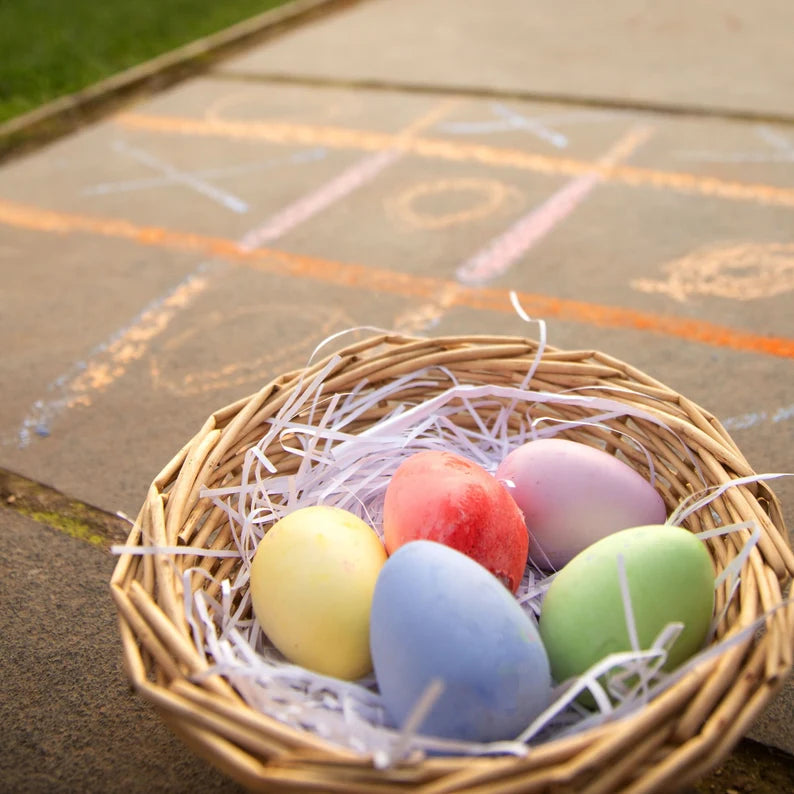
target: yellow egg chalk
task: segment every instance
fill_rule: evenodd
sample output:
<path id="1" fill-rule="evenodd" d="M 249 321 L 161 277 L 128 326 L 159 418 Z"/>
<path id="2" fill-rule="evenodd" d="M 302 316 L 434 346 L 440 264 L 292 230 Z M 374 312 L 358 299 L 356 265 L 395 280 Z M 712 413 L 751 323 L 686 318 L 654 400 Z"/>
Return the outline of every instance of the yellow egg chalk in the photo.
<path id="1" fill-rule="evenodd" d="M 255 616 L 269 639 L 290 661 L 319 673 L 349 680 L 358 679 L 372 670 L 369 646 L 369 622 L 372 597 L 377 577 L 386 559 L 385 549 L 373 529 L 355 515 L 341 508 L 319 505 L 299 509 L 287 515 L 271 527 L 258 546 L 251 568 L 250 590 Z"/>

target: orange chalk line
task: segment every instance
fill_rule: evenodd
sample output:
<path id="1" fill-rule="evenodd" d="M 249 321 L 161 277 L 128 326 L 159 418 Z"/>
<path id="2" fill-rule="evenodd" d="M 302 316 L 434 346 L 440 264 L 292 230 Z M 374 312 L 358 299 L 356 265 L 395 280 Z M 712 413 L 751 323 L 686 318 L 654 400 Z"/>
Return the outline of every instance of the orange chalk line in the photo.
<path id="1" fill-rule="evenodd" d="M 720 198 L 794 207 L 794 189 L 761 184 L 737 182 L 683 172 L 672 172 L 611 163 L 601 163 L 537 154 L 515 149 L 469 143 L 337 127 L 286 122 L 210 120 L 126 113 L 116 117 L 116 123 L 128 128 L 164 133 L 257 140 L 280 144 L 321 145 L 330 148 L 372 151 L 400 149 L 423 158 L 473 162 L 488 165 L 526 170 L 553 175 L 568 175 L 597 174 L 605 181 L 636 187 L 651 187 Z"/>
<path id="2" fill-rule="evenodd" d="M 465 287 L 454 281 L 329 260 L 270 249 L 245 250 L 232 240 L 133 224 L 127 221 L 60 213 L 0 200 L 0 222 L 18 227 L 55 233 L 80 232 L 128 240 L 137 244 L 184 251 L 193 251 L 271 273 L 423 300 L 435 298 L 440 292 L 450 295 L 450 304 L 476 309 L 512 313 L 508 289 Z M 764 336 L 703 321 L 553 297 L 532 293 L 520 292 L 517 299 L 530 315 L 606 327 L 658 333 L 707 345 L 794 359 L 794 338 Z"/>

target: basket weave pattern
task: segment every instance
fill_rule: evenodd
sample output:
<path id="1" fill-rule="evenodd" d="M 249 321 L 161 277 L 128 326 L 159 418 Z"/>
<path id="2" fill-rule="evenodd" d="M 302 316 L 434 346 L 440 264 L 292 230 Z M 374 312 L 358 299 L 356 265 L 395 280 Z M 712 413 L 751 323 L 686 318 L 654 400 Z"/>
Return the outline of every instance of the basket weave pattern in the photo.
<path id="1" fill-rule="evenodd" d="M 792 664 L 794 605 L 781 605 L 794 570 L 794 560 L 776 497 L 763 482 L 728 488 L 710 507 L 686 518 L 687 529 L 697 532 L 725 525 L 753 519 L 762 533 L 743 568 L 740 587 L 717 631 L 717 639 L 741 630 L 769 612 L 763 631 L 751 633 L 716 657 L 705 660 L 640 711 L 624 719 L 533 747 L 525 757 L 431 757 L 420 762 L 378 770 L 369 759 L 253 710 L 220 675 L 203 675 L 209 664 L 196 647 L 185 616 L 182 572 L 193 567 L 206 569 L 216 583 L 228 577 L 240 563 L 238 559 L 165 554 L 121 555 L 110 586 L 118 609 L 126 673 L 139 693 L 153 704 L 169 727 L 195 752 L 250 789 L 264 791 L 421 792 L 670 791 L 691 782 L 722 761 L 781 685 Z M 483 336 L 420 339 L 383 334 L 346 347 L 324 387 L 326 393 L 347 391 L 365 381 L 367 390 L 427 367 L 443 367 L 463 384 L 519 386 L 536 362 L 530 389 L 554 393 L 586 386 L 588 394 L 621 401 L 661 420 L 659 424 L 628 416 L 564 431 L 564 437 L 617 452 L 647 478 L 648 460 L 623 433 L 638 441 L 652 456 L 659 490 L 670 512 L 694 490 L 754 474 L 745 458 L 715 418 L 683 396 L 619 360 L 595 351 L 565 351 L 545 346 L 537 363 L 538 343 L 521 337 Z M 220 549 L 235 548 L 225 512 L 201 494 L 201 488 L 239 484 L 245 452 L 265 435 L 268 423 L 303 380 L 322 369 L 329 359 L 280 376 L 255 393 L 216 412 L 153 481 L 127 545 L 187 546 Z M 412 403 L 446 391 L 450 377 L 434 369 L 424 388 L 400 392 L 356 420 L 359 432 L 389 413 L 397 402 Z M 707 543 L 717 572 L 738 555 L 748 531 L 711 538 Z M 588 417 L 587 407 L 544 405 L 544 415 L 577 422 Z M 275 443 L 266 453 L 282 475 L 290 472 L 296 461 Z M 191 587 L 218 588 L 210 579 L 194 574 Z M 717 611 L 723 607 L 728 585 L 717 590 Z M 701 476 L 683 446 L 695 453 Z"/>

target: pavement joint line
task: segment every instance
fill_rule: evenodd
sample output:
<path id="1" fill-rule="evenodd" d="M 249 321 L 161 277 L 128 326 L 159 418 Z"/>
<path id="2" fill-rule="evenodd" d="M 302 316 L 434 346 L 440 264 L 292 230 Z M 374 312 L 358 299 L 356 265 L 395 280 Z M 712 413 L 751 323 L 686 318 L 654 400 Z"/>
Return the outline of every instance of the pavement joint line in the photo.
<path id="1" fill-rule="evenodd" d="M 11 510 L 80 541 L 107 551 L 113 544 L 126 541 L 132 528 L 128 520 L 80 500 L 68 496 L 54 488 L 0 467 L 0 507 Z"/>
<path id="2" fill-rule="evenodd" d="M 619 99 L 610 97 L 549 91 L 492 88 L 483 86 L 451 85 L 368 78 L 350 79 L 272 72 L 250 72 L 222 67 L 211 68 L 212 77 L 235 82 L 284 84 L 314 88 L 357 90 L 387 93 L 399 93 L 441 96 L 455 96 L 463 98 L 527 102 L 571 107 L 630 112 L 664 116 L 686 117 L 745 122 L 763 122 L 789 126 L 794 125 L 794 114 L 715 106 L 633 99 Z"/>
<path id="3" fill-rule="evenodd" d="M 68 214 L 15 203 L 0 199 L 0 223 L 34 231 L 56 233 L 85 233 L 125 240 L 141 245 L 196 253 L 276 275 L 301 278 L 338 286 L 382 292 L 420 301 L 432 300 L 446 291 L 451 293 L 450 304 L 478 310 L 514 313 L 509 289 L 493 287 L 467 287 L 454 280 L 396 271 L 374 266 L 331 260 L 273 249 L 247 250 L 234 240 L 137 224 L 121 219 Z M 605 305 L 535 293 L 516 292 L 516 296 L 523 309 L 531 316 L 602 327 L 654 333 L 710 346 L 784 358 L 794 358 L 794 338 L 759 334 L 697 319 L 643 311 L 633 308 Z"/>
<path id="4" fill-rule="evenodd" d="M 558 176 L 578 176 L 595 173 L 602 181 L 629 187 L 663 189 L 686 195 L 696 195 L 768 205 L 794 207 L 794 189 L 759 183 L 733 181 L 690 173 L 616 164 L 602 164 L 592 161 L 542 154 L 520 149 L 448 140 L 444 138 L 413 136 L 405 139 L 394 133 L 280 121 L 228 121 L 128 112 L 115 116 L 115 122 L 123 128 L 177 135 L 226 138 L 230 140 L 261 140 L 277 144 L 318 145 L 341 150 L 360 150 L 372 152 L 398 148 L 421 158 L 453 162 L 468 162 Z"/>
<path id="5" fill-rule="evenodd" d="M 205 72 L 221 60 L 239 54 L 250 47 L 333 13 L 342 11 L 366 0 L 289 0 L 283 5 L 272 9 L 150 59 L 75 92 L 58 97 L 26 113 L 0 123 L 0 163 L 12 156 L 21 155 L 116 111 L 122 105 L 163 90 L 197 74 Z"/>

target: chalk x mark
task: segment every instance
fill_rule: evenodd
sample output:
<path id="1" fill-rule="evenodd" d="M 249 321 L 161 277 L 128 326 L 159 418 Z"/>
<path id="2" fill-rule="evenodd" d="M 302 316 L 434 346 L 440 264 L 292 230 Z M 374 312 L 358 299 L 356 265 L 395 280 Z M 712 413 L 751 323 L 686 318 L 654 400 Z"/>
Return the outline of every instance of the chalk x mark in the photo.
<path id="1" fill-rule="evenodd" d="M 201 178 L 181 170 L 170 164 L 139 148 L 131 146 L 122 141 L 116 141 L 113 145 L 113 149 L 160 173 L 174 183 L 183 185 L 210 199 L 236 213 L 241 214 L 248 212 L 249 206 L 245 201 L 230 193 L 214 186 Z"/>
<path id="2" fill-rule="evenodd" d="M 202 180 L 221 179 L 271 170 L 287 164 L 304 164 L 317 162 L 326 156 L 327 150 L 321 147 L 316 147 L 304 151 L 298 152 L 287 158 L 276 158 L 263 161 L 246 162 L 230 166 L 181 172 L 188 175 Z M 155 177 L 106 182 L 97 184 L 84 189 L 81 194 L 86 196 L 105 195 L 122 192 L 128 192 L 166 186 L 179 183 L 171 175 Z"/>
<path id="3" fill-rule="evenodd" d="M 437 127 L 440 131 L 456 135 L 474 135 L 498 133 L 519 130 L 527 132 L 559 149 L 566 148 L 569 144 L 568 136 L 553 126 L 568 123 L 590 123 L 614 118 L 617 114 L 605 112 L 601 113 L 583 112 L 538 116 L 526 116 L 501 103 L 493 102 L 489 107 L 494 119 L 479 121 L 447 121 Z"/>
<path id="4" fill-rule="evenodd" d="M 566 135 L 550 128 L 539 118 L 527 117 L 513 110 L 501 103 L 491 103 L 490 108 L 492 114 L 498 117 L 496 120 L 483 122 L 448 122 L 439 127 L 444 131 L 456 134 L 477 134 L 519 130 L 525 131 L 557 148 L 564 148 L 568 146 L 568 139 Z"/>

